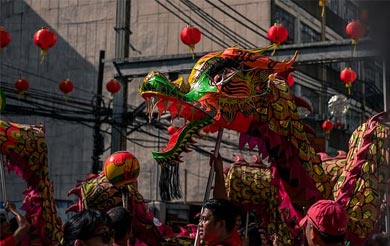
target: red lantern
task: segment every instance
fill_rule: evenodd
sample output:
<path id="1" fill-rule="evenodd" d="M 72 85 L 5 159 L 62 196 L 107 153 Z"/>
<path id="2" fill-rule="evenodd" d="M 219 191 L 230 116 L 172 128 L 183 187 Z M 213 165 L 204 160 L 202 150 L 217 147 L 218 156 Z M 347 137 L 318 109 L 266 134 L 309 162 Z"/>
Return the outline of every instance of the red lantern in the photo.
<path id="1" fill-rule="evenodd" d="M 41 50 L 42 61 L 40 62 L 43 62 L 44 56 L 46 56 L 48 53 L 48 49 L 52 47 L 56 44 L 57 38 L 55 34 L 47 28 L 45 28 L 43 27 L 34 34 L 34 42 Z"/>
<path id="2" fill-rule="evenodd" d="M 329 139 L 329 137 L 330 133 L 333 128 L 333 122 L 329 119 L 325 120 L 322 124 L 322 128 L 325 132 L 326 138 Z"/>
<path id="3" fill-rule="evenodd" d="M 339 120 L 337 120 L 336 123 L 336 127 L 337 129 L 341 129 L 342 127 L 342 122 Z"/>
<path id="4" fill-rule="evenodd" d="M 10 42 L 11 41 L 11 37 L 9 33 L 2 27 L 0 25 L 0 53 L 2 49 L 2 48 L 6 47 Z"/>
<path id="5" fill-rule="evenodd" d="M 111 94 L 112 95 L 113 95 L 119 91 L 121 87 L 121 86 L 120 82 L 114 79 L 112 79 L 106 84 L 106 88 Z"/>
<path id="6" fill-rule="evenodd" d="M 286 28 L 281 24 L 275 23 L 273 26 L 268 29 L 267 34 L 269 40 L 278 45 L 279 45 L 287 40 L 288 36 L 288 32 Z"/>
<path id="7" fill-rule="evenodd" d="M 197 44 L 201 39 L 201 33 L 197 27 L 189 26 L 187 26 L 181 31 L 180 36 L 181 40 L 184 44 L 188 45 L 192 53 L 192 56 L 194 60 L 194 52 L 195 44 Z"/>
<path id="8" fill-rule="evenodd" d="M 15 85 L 15 87 L 18 91 L 20 95 L 24 94 L 25 91 L 29 89 L 29 82 L 25 79 L 21 78 L 21 79 L 16 80 Z"/>
<path id="9" fill-rule="evenodd" d="M 275 52 L 276 48 L 280 46 L 280 44 L 286 41 L 288 37 L 288 32 L 286 28 L 281 24 L 277 23 L 276 22 L 273 26 L 268 29 L 267 34 L 269 40 L 275 44 L 276 44 L 276 46 L 273 51 L 271 55 L 273 55 Z"/>
<path id="10" fill-rule="evenodd" d="M 355 45 L 356 45 L 359 39 L 365 36 L 365 26 L 358 21 L 351 21 L 346 27 L 345 31 L 348 37 L 352 38 L 352 44 Z"/>
<path id="11" fill-rule="evenodd" d="M 340 75 L 340 79 L 344 82 L 346 87 L 348 90 L 348 94 L 350 94 L 350 89 L 352 85 L 352 83 L 356 80 L 357 76 L 355 71 L 350 68 L 345 68 L 341 71 Z"/>
<path id="12" fill-rule="evenodd" d="M 73 91 L 74 87 L 73 82 L 68 79 L 61 81 L 59 85 L 59 89 L 66 95 L 71 92 Z"/>
<path id="13" fill-rule="evenodd" d="M 287 78 L 287 83 L 289 87 L 293 86 L 295 82 L 295 80 L 293 74 L 290 73 Z"/>

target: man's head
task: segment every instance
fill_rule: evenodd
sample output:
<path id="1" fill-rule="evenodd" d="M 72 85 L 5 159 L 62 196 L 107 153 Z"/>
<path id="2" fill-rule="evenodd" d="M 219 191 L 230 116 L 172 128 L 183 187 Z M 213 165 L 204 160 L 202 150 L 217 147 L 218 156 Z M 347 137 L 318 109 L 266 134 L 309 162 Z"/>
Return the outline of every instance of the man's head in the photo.
<path id="1" fill-rule="evenodd" d="M 302 228 L 306 224 L 306 235 L 309 245 L 314 245 L 314 243 L 321 243 L 325 245 L 343 242 L 347 228 L 348 222 L 348 215 L 344 207 L 338 203 L 334 201 L 330 200 L 319 200 L 310 207 L 305 217 L 299 223 Z"/>
<path id="2" fill-rule="evenodd" d="M 112 223 L 112 228 L 114 231 L 114 238 L 116 242 L 122 240 L 127 240 L 131 236 L 132 216 L 129 210 L 123 207 L 117 207 L 110 209 L 107 213 L 111 219 Z"/>
<path id="3" fill-rule="evenodd" d="M 64 235 L 62 245 L 65 246 L 87 246 L 91 245 L 96 246 L 101 246 L 112 245 L 113 239 L 113 234 L 111 230 L 111 219 L 105 212 L 91 209 L 83 210 L 83 211 L 72 216 L 63 226 Z"/>
<path id="4" fill-rule="evenodd" d="M 218 242 L 222 239 L 230 235 L 234 228 L 236 223 L 236 218 L 238 214 L 238 209 L 227 200 L 221 199 L 213 199 L 208 201 L 204 204 L 202 212 L 199 223 L 199 231 L 201 240 L 209 244 Z"/>

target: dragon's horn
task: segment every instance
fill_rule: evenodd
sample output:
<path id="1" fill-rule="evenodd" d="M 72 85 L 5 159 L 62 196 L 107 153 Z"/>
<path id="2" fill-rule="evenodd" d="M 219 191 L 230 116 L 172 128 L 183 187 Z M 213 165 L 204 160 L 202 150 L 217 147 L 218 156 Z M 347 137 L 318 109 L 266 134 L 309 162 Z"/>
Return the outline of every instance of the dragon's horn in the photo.
<path id="1" fill-rule="evenodd" d="M 285 71 L 291 68 L 295 62 L 298 56 L 298 51 L 296 51 L 293 57 L 287 62 L 283 61 L 279 63 L 277 63 L 274 67 L 274 72 L 278 73 L 279 72 Z"/>
<path id="2" fill-rule="evenodd" d="M 80 209 L 79 204 L 74 204 L 72 205 L 66 209 L 65 213 L 72 212 L 79 213 L 80 211 Z"/>
<path id="3" fill-rule="evenodd" d="M 77 196 L 80 197 L 81 197 L 81 189 L 80 187 L 76 187 L 74 188 L 69 191 L 68 190 L 67 196 L 73 195 L 72 194 Z"/>
<path id="4" fill-rule="evenodd" d="M 308 101 L 301 97 L 294 95 L 293 94 L 293 99 L 295 103 L 297 106 L 298 107 L 303 107 L 310 111 L 310 112 L 314 112 L 313 111 L 312 107 Z"/>
<path id="5" fill-rule="evenodd" d="M 310 134 L 314 136 L 317 136 L 316 132 L 311 126 L 307 124 L 303 124 L 303 130 L 304 130 L 306 134 Z"/>

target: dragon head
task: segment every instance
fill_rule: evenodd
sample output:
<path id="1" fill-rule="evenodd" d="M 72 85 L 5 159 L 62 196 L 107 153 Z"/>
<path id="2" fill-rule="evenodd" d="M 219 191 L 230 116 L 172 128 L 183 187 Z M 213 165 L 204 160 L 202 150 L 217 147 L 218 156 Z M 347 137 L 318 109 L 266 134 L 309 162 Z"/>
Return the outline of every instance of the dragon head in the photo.
<path id="1" fill-rule="evenodd" d="M 175 81 L 171 81 L 160 72 L 152 71 L 145 77 L 139 91 L 146 102 L 147 113 L 151 119 L 156 110 L 159 116 L 168 111 L 172 119 L 180 117 L 184 119 L 185 124 L 172 133 L 166 147 L 158 152 L 153 152 L 153 156 L 162 168 L 162 178 L 167 180 L 160 180 L 160 187 L 162 199 L 181 198 L 180 190 L 175 189 L 178 180 L 172 179 L 172 172 L 177 173 L 178 164 L 181 160 L 180 154 L 187 150 L 186 146 L 192 142 L 192 137 L 201 130 L 212 133 L 217 131 L 220 127 L 247 134 L 255 123 L 264 122 L 268 120 L 267 114 L 274 97 L 278 97 L 274 92 L 279 91 L 289 91 L 286 81 L 286 77 L 292 70 L 292 66 L 296 58 L 296 53 L 290 61 L 275 61 L 261 54 L 265 50 L 244 50 L 232 47 L 222 51 L 210 53 L 199 59 L 194 66 L 186 82 L 181 78 Z M 164 192 L 171 188 L 173 192 Z M 295 117 L 299 117 L 296 113 Z"/>

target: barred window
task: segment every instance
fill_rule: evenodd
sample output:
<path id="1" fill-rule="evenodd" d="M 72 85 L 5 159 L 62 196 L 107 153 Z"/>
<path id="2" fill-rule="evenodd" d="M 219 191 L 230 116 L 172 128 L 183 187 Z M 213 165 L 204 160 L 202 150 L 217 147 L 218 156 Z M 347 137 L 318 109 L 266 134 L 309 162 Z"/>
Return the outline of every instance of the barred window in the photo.
<path id="1" fill-rule="evenodd" d="M 303 23 L 301 23 L 301 31 L 300 29 L 301 35 L 301 43 L 307 43 L 316 42 L 320 41 L 321 37 L 320 33 L 316 31 L 307 25 Z"/>

